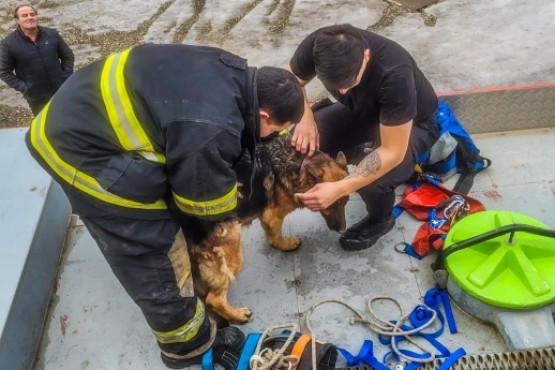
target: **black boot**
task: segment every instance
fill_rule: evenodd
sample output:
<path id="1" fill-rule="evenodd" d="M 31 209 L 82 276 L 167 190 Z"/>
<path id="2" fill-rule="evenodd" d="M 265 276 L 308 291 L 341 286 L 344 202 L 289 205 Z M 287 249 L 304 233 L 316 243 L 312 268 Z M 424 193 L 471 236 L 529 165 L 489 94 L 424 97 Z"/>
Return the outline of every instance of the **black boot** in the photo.
<path id="1" fill-rule="evenodd" d="M 235 370 L 245 341 L 245 334 L 239 329 L 232 326 L 228 326 L 217 331 L 216 337 L 212 345 L 212 350 L 213 362 L 222 366 L 227 370 Z M 202 364 L 202 355 L 186 359 L 175 359 L 165 355 L 164 353 L 161 353 L 162 362 L 170 369 L 181 369 L 195 365 Z"/>
<path id="2" fill-rule="evenodd" d="M 388 233 L 395 225 L 395 220 L 393 216 L 385 221 L 379 223 L 375 223 L 370 220 L 368 216 L 348 229 L 340 238 L 340 243 L 343 248 L 348 251 L 357 251 L 369 248 L 375 244 L 380 237 Z"/>

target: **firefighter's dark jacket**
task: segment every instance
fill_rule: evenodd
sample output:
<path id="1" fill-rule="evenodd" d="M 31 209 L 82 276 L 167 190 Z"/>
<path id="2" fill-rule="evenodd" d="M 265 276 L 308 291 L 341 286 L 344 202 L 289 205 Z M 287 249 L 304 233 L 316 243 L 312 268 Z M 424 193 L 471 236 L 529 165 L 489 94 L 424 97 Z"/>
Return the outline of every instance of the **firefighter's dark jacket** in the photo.
<path id="1" fill-rule="evenodd" d="M 18 27 L 3 40 L 0 45 L 0 78 L 12 88 L 22 93 L 29 102 L 48 101 L 67 78 L 73 73 L 74 61 L 74 54 L 70 48 L 55 29 L 44 27 L 39 27 L 36 43 L 26 36 Z"/>
<path id="2" fill-rule="evenodd" d="M 27 144 L 32 154 L 69 193 L 75 213 L 85 216 L 105 212 L 136 218 L 168 218 L 167 205 L 173 202 L 184 215 L 206 220 L 218 220 L 232 215 L 237 203 L 237 180 L 234 167 L 245 152 L 254 155 L 255 142 L 259 140 L 259 113 L 256 92 L 256 69 L 248 66 L 244 59 L 217 48 L 182 45 L 140 45 L 122 53 L 118 53 L 81 69 L 70 77 L 45 108 L 33 121 L 27 136 Z M 132 107 L 136 123 L 118 100 L 125 102 L 125 95 Z M 127 115 L 127 119 L 117 120 L 118 115 Z"/>

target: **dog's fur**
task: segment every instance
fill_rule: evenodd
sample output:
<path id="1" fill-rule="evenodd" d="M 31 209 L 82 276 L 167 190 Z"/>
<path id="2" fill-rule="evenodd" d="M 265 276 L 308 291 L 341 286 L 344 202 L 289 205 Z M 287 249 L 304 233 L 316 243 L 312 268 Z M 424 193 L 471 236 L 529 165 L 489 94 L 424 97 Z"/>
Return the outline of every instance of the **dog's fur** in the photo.
<path id="1" fill-rule="evenodd" d="M 234 308 L 227 300 L 228 287 L 235 281 L 243 266 L 243 255 L 240 237 L 241 225 L 251 223 L 254 219 L 259 218 L 269 245 L 283 251 L 292 251 L 299 247 L 301 239 L 293 236 L 287 237 L 282 236 L 282 226 L 285 216 L 297 208 L 302 208 L 303 204 L 294 197 L 295 193 L 305 192 L 318 183 L 337 181 L 347 176 L 347 166 L 344 154 L 340 152 L 335 160 L 323 152 L 318 151 L 310 158 L 305 158 L 290 145 L 290 135 L 283 135 L 257 146 L 256 174 L 250 199 L 242 199 L 238 207 L 238 219 L 219 222 L 206 235 L 198 234 L 198 224 L 192 238 L 186 234 L 193 274 L 195 290 L 200 297 L 205 297 L 206 306 L 214 313 L 225 320 L 235 323 L 245 323 L 253 312 L 248 308 Z M 321 213 L 330 229 L 340 232 L 344 231 L 346 226 L 345 215 L 346 196 Z M 241 168 L 238 168 L 238 178 L 241 179 Z"/>

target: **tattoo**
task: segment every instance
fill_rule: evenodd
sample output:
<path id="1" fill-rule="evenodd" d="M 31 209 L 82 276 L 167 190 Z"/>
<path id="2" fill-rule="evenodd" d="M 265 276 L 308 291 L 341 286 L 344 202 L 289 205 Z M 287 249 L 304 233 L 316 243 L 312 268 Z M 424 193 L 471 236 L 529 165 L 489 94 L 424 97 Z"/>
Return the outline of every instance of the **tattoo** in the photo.
<path id="1" fill-rule="evenodd" d="M 382 165 L 380 155 L 375 151 L 373 151 L 363 159 L 356 167 L 353 173 L 348 176 L 348 178 L 362 177 L 366 177 L 370 175 L 375 175 Z"/>

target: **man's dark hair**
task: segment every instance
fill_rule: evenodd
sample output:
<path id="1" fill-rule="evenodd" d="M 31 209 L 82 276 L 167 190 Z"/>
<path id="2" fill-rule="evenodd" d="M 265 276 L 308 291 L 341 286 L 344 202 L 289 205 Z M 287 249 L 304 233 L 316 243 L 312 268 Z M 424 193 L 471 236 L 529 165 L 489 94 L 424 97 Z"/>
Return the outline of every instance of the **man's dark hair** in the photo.
<path id="1" fill-rule="evenodd" d="M 349 87 L 354 83 L 362 65 L 364 55 L 365 45 L 358 29 L 349 24 L 343 24 L 323 28 L 318 34 L 314 42 L 313 51 L 313 57 L 317 75 L 327 89 L 332 90 Z"/>
<path id="2" fill-rule="evenodd" d="M 18 19 L 18 11 L 23 7 L 30 7 L 36 13 L 34 14 L 38 14 L 37 10 L 32 6 L 27 4 L 24 4 L 17 6 L 14 11 L 14 18 Z"/>
<path id="3" fill-rule="evenodd" d="M 304 112 L 304 96 L 302 88 L 296 77 L 290 72 L 282 68 L 270 67 L 262 67 L 258 69 L 257 78 L 257 91 L 259 106 L 261 108 L 267 110 L 273 121 L 276 125 L 281 125 L 291 121 L 295 123 L 299 122 Z"/>

